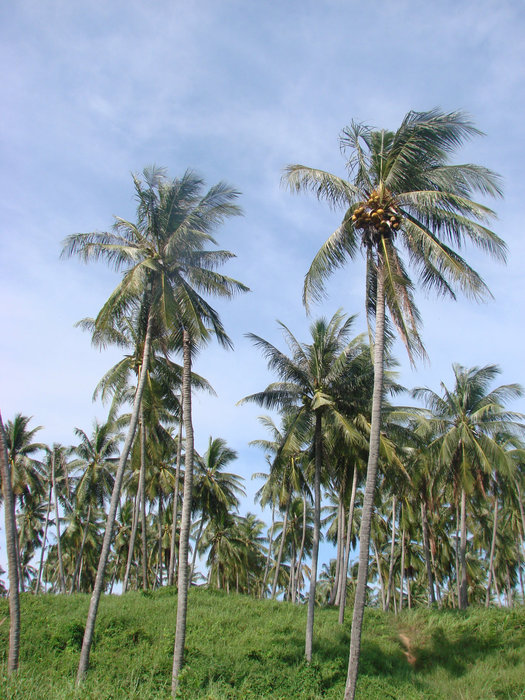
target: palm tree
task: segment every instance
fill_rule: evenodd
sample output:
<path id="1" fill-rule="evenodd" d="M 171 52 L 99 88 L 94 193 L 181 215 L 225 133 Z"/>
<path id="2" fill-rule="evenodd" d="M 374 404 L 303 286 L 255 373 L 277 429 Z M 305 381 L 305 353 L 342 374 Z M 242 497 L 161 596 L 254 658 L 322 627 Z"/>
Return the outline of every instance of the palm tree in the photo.
<path id="1" fill-rule="evenodd" d="M 123 270 L 122 280 L 98 314 L 95 322 L 97 330 L 115 326 L 115 320 L 138 308 L 144 319 L 144 339 L 140 373 L 129 427 L 116 474 L 98 572 L 88 615 L 76 683 L 82 682 L 87 671 L 97 611 L 102 591 L 124 470 L 138 421 L 141 401 L 148 373 L 153 338 L 166 339 L 174 332 L 182 340 L 183 362 L 182 391 L 186 441 L 186 473 L 179 554 L 179 586 L 176 639 L 174 659 L 174 694 L 182 662 L 185 633 L 188 580 L 187 545 L 190 521 L 193 450 L 193 430 L 191 420 L 191 352 L 198 342 L 205 342 L 213 333 L 224 346 L 231 345 L 217 313 L 198 292 L 204 292 L 230 298 L 235 292 L 248 290 L 243 284 L 216 272 L 216 268 L 230 259 L 233 255 L 226 251 L 207 250 L 206 246 L 216 244 L 210 232 L 227 218 L 242 213 L 234 202 L 239 193 L 222 182 L 203 193 L 204 181 L 189 170 L 180 178 L 169 180 L 162 169 L 150 168 L 144 171 L 144 182 L 134 175 L 134 182 L 138 205 L 136 224 L 117 217 L 113 232 L 75 234 L 66 239 L 63 251 L 64 256 L 78 255 L 85 261 L 104 258 L 117 269 Z"/>
<path id="2" fill-rule="evenodd" d="M 269 368 L 276 371 L 281 381 L 270 385 L 262 392 L 245 397 L 242 401 L 253 401 L 268 408 L 283 407 L 295 407 L 296 411 L 289 435 L 302 423 L 309 422 L 313 429 L 314 479 L 314 528 L 310 585 L 305 645 L 305 654 L 307 661 L 311 661 L 312 652 L 315 594 L 320 533 L 321 493 L 321 472 L 323 461 L 323 423 L 327 415 L 353 439 L 357 441 L 362 438 L 355 426 L 337 407 L 335 395 L 337 385 L 342 381 L 352 360 L 363 353 L 361 337 L 349 342 L 350 335 L 355 317 L 347 317 L 339 310 L 330 320 L 320 319 L 311 325 L 312 344 L 300 344 L 284 324 L 279 323 L 292 353 L 290 358 L 267 341 L 253 334 L 248 335 L 267 357 Z"/>
<path id="3" fill-rule="evenodd" d="M 204 525 L 207 519 L 217 515 L 220 510 L 228 512 L 239 507 L 239 496 L 246 494 L 241 484 L 242 478 L 236 474 L 223 471 L 225 467 L 238 458 L 236 451 L 228 447 L 225 440 L 221 438 L 214 439 L 210 436 L 207 449 L 202 458 L 197 457 L 196 462 L 197 471 L 195 475 L 193 499 L 195 506 L 201 513 L 199 528 L 196 536 L 190 574 L 190 580 L 194 570 L 198 548 Z"/>
<path id="4" fill-rule="evenodd" d="M 366 283 L 366 305 L 369 316 L 375 316 L 374 357 L 374 389 L 368 467 L 360 535 L 360 564 L 354 609 L 345 700 L 353 699 L 355 695 L 365 601 L 371 521 L 378 462 L 383 388 L 384 345 L 386 309 L 412 357 L 425 352 L 418 333 L 419 315 L 413 299 L 413 285 L 406 269 L 409 262 L 418 271 L 421 285 L 455 297 L 454 287 L 476 298 L 484 297 L 489 292 L 482 279 L 452 247 L 460 248 L 467 240 L 500 260 L 505 260 L 505 244 L 485 224 L 493 215 L 492 210 L 471 200 L 472 193 L 495 196 L 501 194 L 498 177 L 488 169 L 473 165 L 449 165 L 449 156 L 467 139 L 480 133 L 465 115 L 458 112 L 447 114 L 436 109 L 428 112 L 408 112 L 397 131 L 375 130 L 365 125 L 353 123 L 343 130 L 340 141 L 342 152 L 349 152 L 347 167 L 351 179 L 346 180 L 321 170 L 293 164 L 286 168 L 284 178 L 292 191 L 311 190 L 321 199 L 346 210 L 342 223 L 317 253 L 305 279 L 304 302 L 322 296 L 325 280 L 334 270 L 355 257 L 360 247 L 364 250 L 367 262 Z"/>
<path id="5" fill-rule="evenodd" d="M 467 495 L 472 492 L 483 474 L 508 473 L 512 471 L 512 461 L 496 436 L 503 432 L 511 434 L 519 432 L 520 426 L 515 422 L 522 417 L 511 413 L 503 407 L 506 402 L 523 394 L 523 388 L 517 384 L 503 385 L 489 391 L 489 386 L 501 371 L 495 364 L 468 369 L 458 364 L 453 364 L 455 386 L 451 391 L 442 383 L 442 397 L 427 388 L 416 388 L 412 394 L 417 398 L 423 398 L 433 414 L 433 421 L 442 434 L 438 437 L 441 462 L 448 467 L 449 475 L 455 486 L 455 503 L 460 499 L 460 529 L 461 535 L 459 556 L 461 571 L 461 578 L 459 586 L 459 608 L 464 609 L 468 606 L 467 583 Z"/>
<path id="6" fill-rule="evenodd" d="M 17 534 L 15 510 L 15 501 L 12 486 L 6 436 L 0 413 L 0 471 L 4 505 L 6 545 L 8 560 L 9 590 L 10 628 L 9 639 L 8 668 L 9 675 L 18 671 L 19 656 L 20 634 L 19 574 L 19 569 L 17 553 Z"/>

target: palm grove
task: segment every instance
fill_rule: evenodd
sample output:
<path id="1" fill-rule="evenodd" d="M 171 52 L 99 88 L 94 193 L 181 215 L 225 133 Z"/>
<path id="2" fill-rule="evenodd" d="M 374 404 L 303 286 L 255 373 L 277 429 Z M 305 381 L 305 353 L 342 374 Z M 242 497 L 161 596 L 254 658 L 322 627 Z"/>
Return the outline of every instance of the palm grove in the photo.
<path id="1" fill-rule="evenodd" d="M 220 436 L 210 436 L 205 454 L 195 452 L 191 404 L 193 391 L 214 391 L 207 381 L 192 371 L 192 358 L 214 339 L 227 349 L 232 344 L 208 297 L 232 297 L 248 288 L 218 271 L 233 255 L 215 247 L 214 230 L 230 217 L 239 215 L 238 192 L 222 182 L 208 189 L 192 170 L 171 180 L 162 169 L 150 168 L 134 180 L 137 203 L 136 223 L 117 218 L 111 232 L 70 235 L 64 243 L 63 257 L 78 256 L 86 262 L 101 258 L 121 273 L 121 280 L 95 318 L 79 321 L 97 347 L 121 347 L 124 358 L 107 371 L 94 391 L 110 405 L 107 422 L 76 430 L 76 445 L 42 445 L 31 419 L 21 413 L 0 424 L 2 478 L 8 554 L 11 621 L 9 671 L 18 667 L 18 591 L 92 594 L 76 680 L 80 684 L 87 673 L 100 597 L 118 585 L 125 590 L 174 586 L 177 610 L 171 691 L 176 695 L 184 659 L 188 587 L 199 585 L 306 605 L 305 656 L 309 662 L 315 652 L 315 605 L 338 605 L 341 625 L 348 604 L 353 613 L 346 698 L 354 698 L 365 603 L 394 611 L 426 604 L 464 609 L 470 603 L 509 605 L 524 599 L 523 562 L 525 523 L 522 495 L 525 459 L 522 417 L 509 410 L 509 403 L 523 392 L 518 384 L 497 386 L 498 366 L 453 366 L 454 385 L 411 390 L 419 406 L 401 406 L 391 342 L 397 333 L 412 359 L 424 354 L 412 272 L 421 286 L 454 297 L 458 290 L 478 300 L 490 292 L 459 252 L 468 242 L 498 260 L 505 260 L 505 243 L 487 226 L 495 214 L 472 196 L 500 196 L 498 176 L 480 165 L 450 165 L 449 156 L 477 131 L 463 113 L 409 112 L 396 132 L 375 130 L 354 122 L 340 134 L 348 179 L 298 164 L 286 167 L 282 182 L 293 192 L 309 191 L 343 212 L 341 225 L 322 245 L 305 277 L 304 305 L 321 299 L 330 273 L 362 252 L 367 262 L 363 285 L 369 335 L 355 335 L 355 318 L 340 310 L 332 317 L 313 320 L 308 340 L 299 340 L 282 322 L 283 349 L 254 334 L 249 336 L 276 379 L 267 387 L 254 387 L 239 403 L 254 402 L 274 412 L 260 417 L 261 435 L 252 437 L 266 464 L 257 498 L 271 513 L 270 527 L 253 514 L 239 515 L 244 480 L 232 471 L 237 455 Z M 324 537 L 335 544 L 335 558 L 318 570 L 319 543 Z"/>

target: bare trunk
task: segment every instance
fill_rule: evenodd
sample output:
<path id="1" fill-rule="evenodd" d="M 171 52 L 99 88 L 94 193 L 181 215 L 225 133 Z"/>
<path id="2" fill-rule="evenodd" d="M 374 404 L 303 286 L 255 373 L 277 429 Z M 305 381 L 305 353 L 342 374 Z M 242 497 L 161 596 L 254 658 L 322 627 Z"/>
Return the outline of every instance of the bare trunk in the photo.
<path id="1" fill-rule="evenodd" d="M 372 542 L 375 556 L 377 569 L 378 571 L 378 575 L 380 586 L 382 609 L 384 612 L 386 609 L 386 604 L 385 589 L 383 577 L 381 569 L 381 563 L 379 554 L 377 546 L 375 541 Z"/>
<path id="2" fill-rule="evenodd" d="M 184 648 L 186 632 L 187 604 L 189 584 L 189 577 L 188 554 L 191 519 L 193 476 L 194 444 L 191 403 L 191 345 L 188 330 L 183 330 L 183 377 L 182 384 L 183 406 L 185 438 L 185 470 L 179 546 L 177 613 L 172 674 L 172 696 L 176 697 L 179 680 L 179 676 L 183 663 Z"/>
<path id="3" fill-rule="evenodd" d="M 141 464 L 140 468 L 143 475 L 141 487 L 140 507 L 141 521 L 142 547 L 142 580 L 143 590 L 148 590 L 148 566 L 147 543 L 146 503 L 145 471 L 146 467 L 146 428 L 144 420 L 144 414 L 142 405 L 141 405 L 139 422 L 140 428 L 140 460 Z"/>
<path id="4" fill-rule="evenodd" d="M 159 492 L 159 499 L 158 516 L 159 528 L 158 551 L 158 572 L 159 584 L 161 588 L 163 584 L 163 545 L 162 541 L 163 529 L 162 525 L 163 511 L 163 500 L 162 489 Z"/>
<path id="5" fill-rule="evenodd" d="M 466 553 L 467 534 L 466 521 L 466 493 L 464 489 L 462 489 L 461 500 L 461 533 L 460 554 L 461 576 L 459 603 L 459 609 L 466 609 L 468 605 L 468 589 L 467 576 Z"/>
<path id="6" fill-rule="evenodd" d="M 279 571 L 281 563 L 284 546 L 284 542 L 286 534 L 287 528 L 288 515 L 289 507 L 289 500 L 286 506 L 286 510 L 284 515 L 281 538 L 277 561 L 276 561 L 274 577 L 272 587 L 271 598 L 274 600 L 276 593 Z"/>
<path id="7" fill-rule="evenodd" d="M 331 607 L 334 605 L 338 597 L 339 587 L 339 582 L 341 562 L 341 551 L 344 534 L 341 533 L 341 529 L 344 517 L 342 513 L 342 499 L 340 496 L 337 511 L 337 532 L 336 555 L 336 567 L 333 585 L 332 588 L 328 603 Z"/>
<path id="8" fill-rule="evenodd" d="M 150 312 L 148 319 L 142 362 L 142 367 L 136 393 L 127 436 L 123 446 L 115 478 L 102 547 L 94 588 L 90 603 L 77 675 L 77 686 L 81 683 L 87 672 L 97 613 L 101 595 L 103 590 L 106 568 L 109 556 L 114 526 L 124 472 L 136 429 L 141 401 L 147 375 L 150 356 L 153 318 Z"/>
<path id="9" fill-rule="evenodd" d="M 51 506 L 52 490 L 52 485 L 50 485 L 48 496 L 48 502 L 46 512 L 46 516 L 44 532 L 42 545 L 37 583 L 35 593 L 38 594 L 40 589 L 43 567 L 44 558 L 46 546 L 48 526 L 49 524 L 49 518 Z"/>
<path id="10" fill-rule="evenodd" d="M 390 606 L 390 601 L 392 596 L 393 580 L 394 559 L 396 528 L 396 497 L 394 493 L 392 500 L 392 525 L 391 546 L 389 566 L 386 600 L 386 610 L 389 610 Z"/>
<path id="11" fill-rule="evenodd" d="M 128 589 L 129 578 L 134 557 L 135 544 L 136 540 L 136 536 L 140 511 L 141 495 L 143 489 L 141 483 L 145 477 L 142 467 L 139 472 L 139 481 L 133 510 L 132 523 L 132 527 L 130 535 L 130 540 L 128 544 L 128 551 L 125 574 L 122 588 L 122 592 L 125 593 Z"/>
<path id="12" fill-rule="evenodd" d="M 300 574 L 304 550 L 306 535 L 306 520 L 307 510 L 306 499 L 306 495 L 307 494 L 303 493 L 303 507 L 302 530 L 302 535 L 300 549 L 297 564 L 295 579 L 295 585 L 293 593 L 292 602 L 295 603 L 298 597 L 299 589 Z"/>
<path id="13" fill-rule="evenodd" d="M 263 579 L 261 595 L 261 598 L 266 595 L 266 588 L 270 562 L 271 558 L 272 549 L 273 541 L 274 523 L 275 519 L 275 503 L 272 503 L 272 520 L 269 538 L 269 543 Z"/>
<path id="14" fill-rule="evenodd" d="M 172 515 L 172 523 L 170 549 L 170 556 L 168 576 L 168 586 L 172 586 L 174 581 L 174 574 L 176 558 L 175 555 L 178 508 L 179 489 L 180 477 L 180 471 L 182 456 L 182 433 L 183 423 L 182 394 L 181 397 L 181 405 L 180 409 L 178 441 L 177 450 L 176 471 Z"/>
<path id="15" fill-rule="evenodd" d="M 74 573 L 73 575 L 69 593 L 72 594 L 75 588 L 76 583 L 79 576 L 80 568 L 82 561 L 83 552 L 85 544 L 87 537 L 91 514 L 91 505 L 88 506 L 87 520 L 84 526 L 84 530 L 80 549 L 77 558 Z"/>
<path id="16" fill-rule="evenodd" d="M 321 487 L 320 482 L 321 478 L 322 454 L 322 417 L 318 410 L 316 414 L 315 433 L 315 460 L 314 483 L 314 524 L 312 554 L 310 582 L 307 615 L 307 619 L 305 641 L 305 655 L 307 662 L 311 662 L 312 654 L 314 622 L 315 599 L 320 531 L 321 502 Z"/>
<path id="17" fill-rule="evenodd" d="M 400 579 L 400 583 L 399 606 L 399 610 L 403 610 L 403 601 L 404 593 L 403 595 L 405 572 L 405 532 L 404 528 L 402 532 L 401 549 L 401 556 Z"/>
<path id="18" fill-rule="evenodd" d="M 191 567 L 190 578 L 190 583 L 193 578 L 194 569 L 196 561 L 198 545 L 199 545 L 202 534 L 204 523 L 204 512 L 201 515 L 201 520 L 197 537 L 196 537 L 193 554 Z"/>
<path id="19" fill-rule="evenodd" d="M 12 489 L 11 476 L 7 452 L 7 443 L 2 418 L 0 413 L 0 464 L 4 511 L 6 544 L 8 563 L 9 589 L 9 604 L 10 624 L 9 641 L 8 664 L 7 669 L 9 674 L 15 673 L 18 669 L 19 661 L 20 631 L 19 577 L 19 572 L 17 552 L 17 534 L 14 497 Z"/>
<path id="20" fill-rule="evenodd" d="M 357 467 L 354 465 L 354 472 L 353 476 L 351 497 L 348 515 L 344 562 L 343 568 L 341 575 L 342 584 L 339 605 L 339 624 L 343 625 L 344 619 L 344 613 L 346 604 L 347 586 L 347 579 L 349 562 L 351 539 L 351 535 L 353 524 L 353 518 L 357 485 Z"/>
<path id="21" fill-rule="evenodd" d="M 368 465 L 360 530 L 360 544 L 358 578 L 357 582 L 353 614 L 347 680 L 345 691 L 345 700 L 354 700 L 356 689 L 361 643 L 361 633 L 366 601 L 371 523 L 379 457 L 382 400 L 383 392 L 384 351 L 385 309 L 384 274 L 381 260 L 378 262 L 377 275 L 376 322 L 374 352 L 374 382 Z"/>
<path id="22" fill-rule="evenodd" d="M 431 563 L 429 541 L 427 516 L 425 503 L 421 500 L 421 516 L 422 522 L 423 544 L 426 567 L 427 571 L 428 587 L 428 602 L 429 606 L 435 603 L 434 586 L 433 576 Z"/>
<path id="23" fill-rule="evenodd" d="M 58 505 L 58 496 L 56 483 L 55 462 L 55 455 L 54 449 L 51 456 L 52 484 L 54 496 L 55 519 L 57 543 L 57 553 L 59 568 L 59 574 L 60 592 L 65 594 L 66 590 L 63 562 L 61 544 L 60 521 Z"/>
<path id="24" fill-rule="evenodd" d="M 494 479 L 494 511 L 492 536 L 489 563 L 489 572 L 486 595 L 485 606 L 489 608 L 490 601 L 492 582 L 492 575 L 497 531 L 498 517 L 498 499 L 496 491 L 496 479 Z"/>

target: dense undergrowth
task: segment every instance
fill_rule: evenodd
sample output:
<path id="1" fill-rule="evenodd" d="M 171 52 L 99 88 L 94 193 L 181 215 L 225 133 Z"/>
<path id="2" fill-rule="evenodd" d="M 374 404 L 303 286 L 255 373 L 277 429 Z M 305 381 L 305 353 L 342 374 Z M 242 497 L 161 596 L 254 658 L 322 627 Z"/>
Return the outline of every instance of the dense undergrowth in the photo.
<path id="1" fill-rule="evenodd" d="M 74 684 L 89 596 L 22 595 L 22 637 L 19 673 L 15 679 L 6 677 L 8 634 L 8 601 L 0 601 L 0 697 L 12 700 L 74 699 L 105 700 L 169 698 L 175 621 L 176 596 L 172 588 L 150 593 L 135 593 L 104 598 L 101 603 L 88 679 L 79 691 Z M 309 666 L 303 660 L 306 608 L 285 603 L 255 600 L 242 596 L 194 589 L 190 592 L 186 660 L 181 683 L 182 699 L 227 700 L 343 698 L 350 632 L 350 616 L 342 628 L 337 623 L 337 611 L 328 608 L 316 610 L 314 658 Z M 358 700 L 432 700 L 499 700 L 525 697 L 525 607 L 511 609 L 472 609 L 465 612 L 426 610 L 407 611 L 397 616 L 369 608 L 365 617 L 358 695 Z"/>

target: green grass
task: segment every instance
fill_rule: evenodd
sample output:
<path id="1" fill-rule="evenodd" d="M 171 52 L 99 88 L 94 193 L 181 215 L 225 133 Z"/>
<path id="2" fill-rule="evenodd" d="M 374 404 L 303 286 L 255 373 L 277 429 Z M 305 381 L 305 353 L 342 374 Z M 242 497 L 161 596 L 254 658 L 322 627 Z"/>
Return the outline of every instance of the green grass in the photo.
<path id="1" fill-rule="evenodd" d="M 172 589 L 164 589 L 152 594 L 132 593 L 104 598 L 101 602 L 88 679 L 79 691 L 74 683 L 89 596 L 22 596 L 22 637 L 19 675 L 15 679 L 6 677 L 8 619 L 0 627 L 0 697 L 11 700 L 88 700 L 161 699 L 170 697 L 171 669 L 175 620 L 176 597 Z M 306 665 L 303 660 L 306 607 L 195 589 L 190 592 L 186 660 L 181 681 L 181 697 L 190 700 L 270 700 L 342 698 L 345 684 L 351 619 L 341 628 L 337 623 L 337 610 L 316 609 L 314 656 L 312 664 Z M 397 617 L 370 608 L 365 617 L 358 694 L 358 700 L 496 700 L 525 698 L 525 607 L 512 609 L 472 609 L 464 613 L 432 610 L 407 611 Z M 0 601 L 0 620 L 8 614 L 7 600 Z"/>

